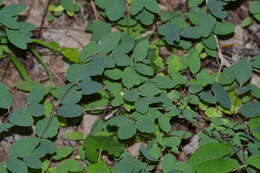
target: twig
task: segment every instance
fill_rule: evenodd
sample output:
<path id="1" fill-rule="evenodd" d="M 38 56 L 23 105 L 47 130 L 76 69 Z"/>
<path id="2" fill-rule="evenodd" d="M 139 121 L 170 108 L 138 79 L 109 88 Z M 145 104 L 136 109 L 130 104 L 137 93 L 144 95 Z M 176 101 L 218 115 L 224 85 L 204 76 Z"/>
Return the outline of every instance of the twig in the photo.
<path id="1" fill-rule="evenodd" d="M 92 1 L 94 0 L 90 0 L 91 6 L 93 10 L 94 14 L 96 20 L 103 20 L 103 19 L 98 12 L 98 9 L 97 11 L 96 6 L 94 2 Z"/>
<path id="2" fill-rule="evenodd" d="M 47 6 L 45 7 L 43 16 L 41 22 L 39 29 L 38 37 L 40 37 L 42 33 L 42 29 L 44 25 L 45 20 L 48 12 L 48 8 L 51 3 L 52 0 L 48 0 Z"/>
<path id="3" fill-rule="evenodd" d="M 217 49 L 218 51 L 217 55 L 220 60 L 220 66 L 218 70 L 216 78 L 216 82 L 218 82 L 221 70 L 222 70 L 222 68 L 224 65 L 228 67 L 230 66 L 230 64 L 224 57 L 221 50 L 217 36 L 215 34 L 215 40 L 217 45 Z"/>

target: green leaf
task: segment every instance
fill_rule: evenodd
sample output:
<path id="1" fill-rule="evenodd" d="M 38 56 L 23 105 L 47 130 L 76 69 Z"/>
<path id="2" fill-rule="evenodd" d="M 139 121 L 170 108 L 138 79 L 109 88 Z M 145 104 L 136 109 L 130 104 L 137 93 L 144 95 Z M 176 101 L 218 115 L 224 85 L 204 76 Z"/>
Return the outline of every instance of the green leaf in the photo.
<path id="1" fill-rule="evenodd" d="M 61 104 L 73 104 L 77 103 L 81 100 L 82 96 L 82 91 L 80 91 L 80 90 L 77 86 L 71 87 L 73 86 L 69 84 L 67 85 L 62 89 L 61 93 L 62 97 L 59 99 L 63 99 L 61 100 Z"/>
<path id="2" fill-rule="evenodd" d="M 32 89 L 32 90 L 28 96 L 27 99 L 27 101 L 29 104 L 38 103 L 43 99 L 46 94 L 46 91 L 43 85 L 39 85 L 41 86 L 38 86 Z"/>
<path id="3" fill-rule="evenodd" d="M 83 62 L 88 58 L 93 55 L 95 55 L 98 50 L 98 44 L 95 42 L 91 42 L 85 46 L 80 52 L 79 57 L 80 61 Z"/>
<path id="4" fill-rule="evenodd" d="M 80 106 L 76 104 L 63 104 L 58 110 L 57 114 L 58 112 L 58 114 L 63 116 L 67 118 L 71 118 L 78 117 L 82 114 L 83 110 L 84 109 Z"/>
<path id="5" fill-rule="evenodd" d="M 217 44 L 215 39 L 214 34 L 211 34 L 210 36 L 204 39 L 202 39 L 203 43 L 207 48 L 212 49 L 216 49 L 217 48 Z"/>
<path id="6" fill-rule="evenodd" d="M 199 148 L 199 149 L 194 152 L 188 161 L 188 163 L 192 165 L 193 167 L 196 166 L 197 166 L 207 161 L 224 157 L 224 156 L 229 154 L 232 152 L 232 148 L 227 144 L 219 143 L 210 143 L 205 145 L 204 145 Z"/>
<path id="7" fill-rule="evenodd" d="M 111 32 L 111 25 L 108 23 L 100 21 L 94 21 L 89 25 L 87 26 L 87 30 L 92 32 L 92 35 L 91 40 L 93 41 L 97 41 L 99 40 L 106 35 Z"/>
<path id="8" fill-rule="evenodd" d="M 145 96 L 151 97 L 157 95 L 162 92 L 159 88 L 158 88 L 152 83 L 146 83 L 144 84 L 139 87 L 138 88 L 137 90 L 139 91 L 140 95 Z"/>
<path id="9" fill-rule="evenodd" d="M 27 8 L 27 6 L 22 4 L 17 4 L 19 5 L 9 5 L 4 7 L 0 10 L 0 14 L 2 15 L 11 16 L 16 16 L 18 15 Z"/>
<path id="10" fill-rule="evenodd" d="M 106 3 L 105 12 L 107 16 L 111 21 L 115 21 L 119 19 L 124 16 L 125 8 L 125 0 L 107 0 L 108 2 Z"/>
<path id="11" fill-rule="evenodd" d="M 8 39 L 12 44 L 21 49 L 27 49 L 27 44 L 32 42 L 31 37 L 31 33 L 18 31 L 8 30 L 7 29 L 6 34 Z"/>
<path id="12" fill-rule="evenodd" d="M 255 154 L 246 159 L 246 162 L 251 165 L 258 169 L 260 169 L 260 155 L 259 154 Z"/>
<path id="13" fill-rule="evenodd" d="M 8 90 L 5 86 L 4 84 L 0 83 L 0 108 L 5 109 L 9 109 L 12 105 L 13 102 L 12 97 Z"/>
<path id="14" fill-rule="evenodd" d="M 33 119 L 31 115 L 26 109 L 22 108 L 17 108 L 14 112 L 9 115 L 9 121 L 15 125 L 22 126 L 26 127 L 34 125 L 33 124 Z"/>
<path id="15" fill-rule="evenodd" d="M 71 62 L 75 63 L 79 63 L 80 61 L 79 56 L 80 54 L 78 49 L 76 48 L 62 48 L 61 50 L 61 54 Z"/>
<path id="16" fill-rule="evenodd" d="M 55 160 L 60 160 L 65 158 L 69 156 L 73 151 L 72 147 L 68 146 L 59 146 L 56 151 L 56 154 L 51 158 Z"/>
<path id="17" fill-rule="evenodd" d="M 111 69 L 107 70 L 104 72 L 105 76 L 106 76 L 111 79 L 116 80 L 117 80 L 121 79 L 122 75 L 122 71 L 118 69 Z"/>
<path id="18" fill-rule="evenodd" d="M 260 131 L 257 130 L 260 129 L 260 117 L 254 117 L 256 118 L 251 118 L 249 121 L 248 125 L 250 129 L 252 135 L 258 139 L 259 141 L 260 139 Z"/>
<path id="19" fill-rule="evenodd" d="M 148 40 L 144 40 L 139 42 L 138 42 L 135 47 L 133 51 L 133 53 L 131 57 L 131 58 L 137 62 L 141 61 L 147 56 L 148 52 L 149 44 Z"/>
<path id="20" fill-rule="evenodd" d="M 91 173 L 102 173 L 100 172 L 105 173 L 110 173 L 110 170 L 108 166 L 102 161 L 98 161 L 98 162 L 94 164 L 89 166 L 88 168 L 88 172 Z"/>
<path id="21" fill-rule="evenodd" d="M 119 143 L 117 139 L 110 136 L 88 136 L 85 141 L 84 144 L 85 149 L 87 158 L 90 158 L 94 156 L 88 154 L 92 154 L 97 153 L 97 157 L 99 152 L 100 151 L 106 151 L 108 154 L 113 155 L 117 157 L 124 151 L 124 147 L 123 144 Z M 92 160 L 90 160 L 96 162 L 97 160 L 96 161 Z"/>
<path id="22" fill-rule="evenodd" d="M 14 126 L 13 125 L 9 123 L 0 123 L 0 133 L 1 133 L 10 128 Z"/>
<path id="23" fill-rule="evenodd" d="M 172 23 L 165 23 L 167 24 L 162 24 L 164 25 L 159 26 L 158 31 L 161 35 L 163 35 L 165 39 L 168 44 L 173 45 L 175 41 L 176 42 L 179 42 L 180 40 L 180 28 L 176 25 Z"/>
<path id="24" fill-rule="evenodd" d="M 121 54 L 121 55 L 129 53 L 134 47 L 135 45 L 134 41 L 130 36 L 126 34 L 122 34 L 122 37 L 120 42 L 118 46 L 113 50 L 113 54 Z"/>
<path id="25" fill-rule="evenodd" d="M 124 98 L 126 101 L 133 102 L 137 101 L 139 98 L 139 96 L 137 92 L 133 90 L 131 91 L 132 90 L 129 91 L 128 89 L 126 92 L 125 90 L 124 97 Z"/>
<path id="26" fill-rule="evenodd" d="M 214 29 L 214 33 L 218 35 L 225 35 L 233 33 L 235 29 L 235 25 L 228 22 L 217 22 Z"/>
<path id="27" fill-rule="evenodd" d="M 228 14 L 227 12 L 222 9 L 225 7 L 223 7 L 225 4 L 225 2 L 223 2 L 216 0 L 208 0 L 208 3 L 207 4 L 212 14 L 217 17 L 222 19 L 226 18 Z"/>
<path id="28" fill-rule="evenodd" d="M 123 72 L 122 75 L 122 82 L 124 85 L 125 86 L 129 89 L 133 87 L 134 86 L 139 85 L 141 82 L 140 76 L 138 75 L 132 67 L 126 67 Z"/>
<path id="29" fill-rule="evenodd" d="M 25 163 L 21 160 L 14 157 L 11 158 L 6 161 L 6 165 L 8 169 L 14 173 L 28 173 L 28 169 Z"/>
<path id="30" fill-rule="evenodd" d="M 260 103 L 259 101 L 257 102 L 250 102 L 243 105 L 239 108 L 239 113 L 240 113 L 245 116 L 250 118 L 260 116 Z"/>
<path id="31" fill-rule="evenodd" d="M 121 66 L 122 67 L 127 66 L 131 64 L 132 64 L 132 59 L 130 59 L 128 55 L 115 54 L 115 55 L 112 56 L 112 57 L 115 61 L 116 65 Z"/>
<path id="32" fill-rule="evenodd" d="M 148 148 L 146 148 L 142 145 L 141 144 L 140 151 L 145 157 L 147 159 L 151 161 L 158 161 L 158 159 L 154 157 L 149 153 Z"/>
<path id="33" fill-rule="evenodd" d="M 47 117 L 43 119 L 38 121 L 36 124 L 35 132 L 37 136 L 45 138 L 50 138 L 56 136 L 58 132 L 59 127 L 60 127 L 58 119 L 55 117 Z"/>
<path id="34" fill-rule="evenodd" d="M 174 81 L 172 80 L 168 77 L 163 77 L 160 76 L 153 78 L 152 81 L 158 88 L 166 89 L 170 89 L 174 87 L 175 85 Z"/>
<path id="35" fill-rule="evenodd" d="M 239 168 L 240 166 L 236 160 L 228 158 L 217 158 L 219 159 L 209 160 L 199 165 L 195 168 L 197 173 L 208 173 L 209 169 L 211 173 L 228 173 L 234 171 L 234 170 Z M 219 166 L 220 165 L 222 166 Z"/>
<path id="36" fill-rule="evenodd" d="M 214 28 L 216 23 L 216 19 L 211 15 L 206 13 L 203 13 L 199 15 L 198 18 L 199 32 L 202 37 L 208 37 L 212 32 Z"/>
<path id="37" fill-rule="evenodd" d="M 140 21 L 141 23 L 145 25 L 149 25 L 153 24 L 154 16 L 152 13 L 145 9 L 143 11 L 136 16 L 136 19 Z"/>
<path id="38" fill-rule="evenodd" d="M 251 1 L 249 4 L 249 9 L 250 13 L 255 14 L 260 13 L 260 2 L 258 1 Z"/>
<path id="39" fill-rule="evenodd" d="M 83 81 L 78 84 L 78 85 L 81 89 L 83 95 L 90 95 L 96 93 L 100 90 L 102 89 L 102 84 L 99 83 L 94 81 Z"/>
<path id="40" fill-rule="evenodd" d="M 27 166 L 34 169 L 40 169 L 42 167 L 42 163 L 40 159 L 34 156 L 27 156 L 23 158 L 24 161 Z"/>
<path id="41" fill-rule="evenodd" d="M 252 75 L 252 67 L 251 65 L 246 58 L 241 58 L 237 63 L 232 66 L 232 70 L 236 79 L 239 83 L 241 85 L 242 85 L 250 79 Z"/>
<path id="42" fill-rule="evenodd" d="M 203 0 L 189 0 L 188 2 L 189 8 L 196 7 L 200 5 L 205 1 Z"/>
<path id="43" fill-rule="evenodd" d="M 201 100 L 205 101 L 206 103 L 215 104 L 217 102 L 216 97 L 215 97 L 211 95 L 206 92 L 201 92 L 199 95 Z"/>
<path id="44" fill-rule="evenodd" d="M 135 124 L 127 117 L 123 116 L 118 116 L 116 117 L 115 117 L 111 119 L 107 122 L 110 126 L 117 126 L 118 128 L 117 133 L 119 138 L 122 139 L 128 139 L 132 137 L 136 134 L 137 129 Z"/>
<path id="45" fill-rule="evenodd" d="M 67 139 L 72 140 L 82 140 L 86 137 L 85 136 L 82 132 L 78 131 L 73 131 L 69 132 L 66 132 L 64 135 Z"/>
<path id="46" fill-rule="evenodd" d="M 39 117 L 44 115 L 45 111 L 45 109 L 43 105 L 41 104 L 30 104 L 29 106 L 28 104 L 27 111 L 34 117 Z"/>
<path id="47" fill-rule="evenodd" d="M 211 88 L 213 92 L 216 99 L 221 106 L 227 109 L 230 109 L 231 107 L 231 102 L 227 92 L 225 90 L 220 84 L 214 83 L 212 84 L 212 88 Z"/>
<path id="48" fill-rule="evenodd" d="M 200 28 L 198 26 L 194 27 L 189 26 L 187 27 L 186 27 L 182 30 L 180 34 L 181 34 L 181 36 L 185 38 L 196 39 L 200 38 L 201 34 L 200 36 Z"/>
<path id="49" fill-rule="evenodd" d="M 167 133 L 170 132 L 170 131 L 172 127 L 170 121 L 171 118 L 165 115 L 163 116 L 162 116 L 158 119 L 159 125 L 162 130 Z"/>
<path id="50" fill-rule="evenodd" d="M 136 71 L 141 74 L 148 76 L 153 76 L 154 75 L 154 71 L 152 67 L 148 65 L 140 63 L 136 63 L 138 64 L 134 64 L 136 65 L 134 66 Z"/>
<path id="51" fill-rule="evenodd" d="M 145 0 L 147 1 L 143 1 L 145 8 L 154 13 L 159 13 L 160 11 L 159 4 L 158 6 L 157 0 Z"/>
<path id="52" fill-rule="evenodd" d="M 35 149 L 38 145 L 40 142 L 37 138 L 31 137 L 27 137 L 17 140 L 12 144 L 10 149 L 9 152 L 10 155 L 16 157 L 22 157 L 29 156 L 33 154 Z"/>
<path id="53" fill-rule="evenodd" d="M 144 8 L 145 4 L 145 0 L 132 0 L 130 12 L 132 15 L 136 15 L 138 13 Z"/>
<path id="54" fill-rule="evenodd" d="M 112 32 L 108 34 L 101 38 L 101 40 L 100 40 L 98 45 L 98 49 L 97 53 L 104 54 L 111 52 L 113 49 L 117 47 L 121 39 L 121 33 L 119 32 Z"/>
<path id="55" fill-rule="evenodd" d="M 66 11 L 72 12 L 76 12 L 79 11 L 80 8 L 79 7 L 76 3 L 73 2 L 75 1 L 69 0 L 61 0 L 60 3 Z"/>
<path id="56" fill-rule="evenodd" d="M 241 27 L 246 27 L 252 24 L 253 21 L 251 17 L 249 16 L 245 18 L 244 18 L 241 23 Z"/>

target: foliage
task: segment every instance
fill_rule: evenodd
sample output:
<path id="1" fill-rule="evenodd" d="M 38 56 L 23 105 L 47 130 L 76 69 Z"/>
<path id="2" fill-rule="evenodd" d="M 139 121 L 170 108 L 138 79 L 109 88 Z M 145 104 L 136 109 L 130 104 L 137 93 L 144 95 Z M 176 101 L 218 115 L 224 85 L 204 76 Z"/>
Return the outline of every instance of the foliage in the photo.
<path id="1" fill-rule="evenodd" d="M 161 12 L 157 0 L 96 0 L 95 3 L 105 21 L 94 21 L 87 27 L 87 31 L 92 33 L 91 41 L 80 51 L 73 48 L 62 48 L 56 43 L 46 43 L 40 40 L 34 40 L 34 43 L 48 48 L 52 51 L 61 54 L 71 63 L 66 73 L 67 84 L 63 87 L 51 85 L 46 85 L 28 80 L 18 83 L 17 88 L 29 93 L 27 97 L 27 106 L 23 108 L 13 108 L 13 98 L 4 84 L 0 83 L 0 107 L 7 119 L 0 124 L 0 133 L 5 132 L 17 127 L 28 128 L 32 127 L 34 133 L 29 137 L 24 137 L 15 141 L 10 148 L 8 160 L 0 164 L 0 172 L 27 173 L 35 172 L 50 173 L 82 172 L 97 173 L 148 173 L 159 169 L 164 173 L 208 173 L 225 173 L 243 170 L 247 172 L 258 172 L 260 168 L 260 101 L 260 88 L 250 83 L 254 70 L 260 69 L 260 55 L 256 56 L 251 60 L 247 57 L 243 57 L 237 62 L 216 72 L 202 65 L 206 60 L 213 61 L 217 58 L 218 48 L 218 37 L 232 35 L 235 25 L 226 21 L 228 14 L 225 8 L 232 0 L 188 0 L 189 10 L 185 13 L 170 11 Z M 1 33 L 9 42 L 22 49 L 27 49 L 27 43 L 32 41 L 30 31 L 35 28 L 30 24 L 16 21 L 17 16 L 25 7 L 21 5 L 12 5 L 1 8 L 0 13 Z M 55 138 L 63 126 L 69 126 L 72 119 L 79 119 L 85 113 L 92 114 L 97 117 L 100 113 L 113 115 L 97 121 L 89 136 L 85 136 L 81 132 L 73 131 L 63 134 L 68 140 L 81 141 L 77 149 L 70 146 L 55 146 Z M 195 133 L 192 129 L 199 131 L 194 137 L 199 137 L 198 148 L 185 162 L 179 158 L 183 153 L 183 145 L 189 141 Z M 49 10 L 55 12 L 65 10 L 69 16 L 80 10 L 78 4 L 70 0 L 62 0 L 58 6 L 50 6 Z M 184 52 L 182 56 L 174 53 L 166 58 L 159 53 L 161 48 L 167 48 L 171 50 L 180 50 Z M 128 152 L 127 147 L 138 142 L 143 142 L 139 148 L 139 154 L 135 157 Z M 259 13 L 258 2 L 252 1 L 249 7 L 250 12 L 258 21 Z M 175 123 L 179 121 L 192 128 L 186 130 L 174 130 Z M 156 29 L 150 34 L 144 34 L 151 25 Z M 108 165 L 107 160 L 113 161 L 113 165 Z M 202 128 L 199 123 L 205 124 Z M 1 49 L 6 49 L 2 44 Z"/>

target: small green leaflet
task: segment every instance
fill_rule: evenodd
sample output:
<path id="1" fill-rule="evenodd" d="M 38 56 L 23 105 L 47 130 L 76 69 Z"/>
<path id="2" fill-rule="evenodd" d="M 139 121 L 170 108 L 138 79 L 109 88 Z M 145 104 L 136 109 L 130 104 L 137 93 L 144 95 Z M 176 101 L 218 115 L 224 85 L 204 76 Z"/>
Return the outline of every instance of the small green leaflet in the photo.
<path id="1" fill-rule="evenodd" d="M 196 7 L 203 3 L 205 1 L 203 0 L 188 0 L 189 8 Z"/>
<path id="2" fill-rule="evenodd" d="M 250 102 L 245 104 L 240 107 L 239 112 L 243 115 L 250 118 L 260 116 L 260 102 L 258 101 L 256 102 Z"/>
<path id="3" fill-rule="evenodd" d="M 28 173 L 28 169 L 25 163 L 21 160 L 17 158 L 13 157 L 11 158 L 10 158 L 6 161 L 6 165 L 8 169 L 14 173 Z"/>
<path id="4" fill-rule="evenodd" d="M 218 35 L 225 35 L 233 33 L 235 29 L 235 25 L 228 22 L 217 22 L 216 24 L 213 32 Z"/>
<path id="5" fill-rule="evenodd" d="M 19 31 L 7 30 L 6 33 L 7 36 L 9 41 L 14 45 L 21 49 L 27 49 L 27 44 L 31 42 L 32 41 L 31 37 L 31 33 Z"/>
<path id="6" fill-rule="evenodd" d="M 249 7 L 250 13 L 255 14 L 260 13 L 260 2 L 258 1 L 253 1 L 249 3 Z"/>
<path id="7" fill-rule="evenodd" d="M 207 4 L 212 14 L 217 17 L 223 19 L 227 17 L 228 13 L 225 11 L 223 11 L 224 6 L 223 8 L 224 4 L 225 6 L 225 2 L 223 2 L 216 0 L 208 0 L 208 3 Z"/>
<path id="8" fill-rule="evenodd" d="M 0 126 L 0 133 L 1 133 L 8 129 L 9 128 L 13 127 L 13 125 L 9 123 L 1 123 Z"/>
<path id="9" fill-rule="evenodd" d="M 227 109 L 230 109 L 231 105 L 231 102 L 228 94 L 225 90 L 221 85 L 217 83 L 213 83 L 212 86 L 212 88 L 211 88 L 218 103 L 220 103 L 221 106 Z"/>
<path id="10" fill-rule="evenodd" d="M 55 155 L 51 158 L 55 160 L 60 160 L 65 158 L 69 156 L 73 151 L 72 147 L 68 146 L 59 146 L 57 149 Z"/>
<path id="11" fill-rule="evenodd" d="M 63 104 L 58 110 L 57 114 L 58 112 L 58 114 L 63 116 L 67 118 L 71 118 L 78 117 L 82 114 L 83 110 L 84 109 L 80 106 L 76 104 Z"/>
<path id="12" fill-rule="evenodd" d="M 92 35 L 91 40 L 93 41 L 97 41 L 99 40 L 106 35 L 111 32 L 111 25 L 105 22 L 99 21 L 95 21 L 97 20 L 93 21 L 90 25 L 88 25 L 86 29 L 91 32 L 92 32 Z"/>
<path id="13" fill-rule="evenodd" d="M 80 9 L 80 5 L 76 3 L 75 4 L 73 0 L 61 0 L 60 4 L 61 4 L 66 11 L 73 12 L 78 12 Z"/>
<path id="14" fill-rule="evenodd" d="M 96 93 L 100 90 L 102 89 L 102 84 L 99 83 L 94 81 L 83 81 L 78 84 L 79 88 L 81 88 L 82 94 L 85 95 L 90 95 Z"/>
<path id="15" fill-rule="evenodd" d="M 126 67 L 123 72 L 122 75 L 122 83 L 129 89 L 136 85 L 139 85 L 141 82 L 140 76 L 138 75 L 132 67 Z"/>
<path id="16" fill-rule="evenodd" d="M 132 59 L 136 61 L 136 62 L 141 61 L 147 56 L 148 52 L 149 44 L 148 40 L 145 40 L 138 42 L 135 47 L 133 51 L 133 53 L 131 57 Z"/>
<path id="17" fill-rule="evenodd" d="M 239 83 L 241 85 L 242 85 L 250 79 L 252 74 L 252 67 L 251 65 L 246 58 L 241 58 L 238 62 L 231 67 L 233 72 L 236 79 Z"/>
<path id="18" fill-rule="evenodd" d="M 255 156 L 253 153 L 253 155 L 248 158 L 247 158 L 246 162 L 251 165 L 258 169 L 260 169 L 260 155 L 259 154 L 255 154 Z"/>
<path id="19" fill-rule="evenodd" d="M 176 42 L 179 42 L 180 40 L 180 28 L 176 25 L 172 23 L 167 23 L 162 25 L 158 28 L 158 32 L 162 35 L 163 35 L 165 39 L 168 44 L 173 45 L 175 41 Z"/>
<path id="20" fill-rule="evenodd" d="M 228 158 L 217 158 L 219 159 L 209 160 L 207 161 L 202 164 L 199 165 L 195 168 L 198 173 L 208 173 L 209 169 L 211 173 L 229 173 L 229 172 L 239 168 L 240 166 L 236 160 Z M 216 165 L 222 165 L 217 168 L 216 170 Z"/>
<path id="21" fill-rule="evenodd" d="M 57 118 L 58 117 L 47 117 L 37 122 L 36 125 L 35 132 L 37 136 L 45 138 L 50 138 L 56 136 L 58 132 L 58 130 L 60 126 L 59 124 L 60 124 Z"/>
<path id="22" fill-rule="evenodd" d="M 134 64 L 136 65 L 134 66 L 136 71 L 141 74 L 148 76 L 153 76 L 154 75 L 154 71 L 152 67 L 148 65 L 140 63 L 136 63 L 138 64 Z"/>
<path id="23" fill-rule="evenodd" d="M 94 164 L 89 166 L 88 169 L 88 173 L 110 173 L 110 170 L 108 166 L 102 161 L 98 161 L 98 162 Z"/>
<path id="24" fill-rule="evenodd" d="M 121 39 L 121 33 L 119 32 L 112 32 L 108 34 L 101 38 L 101 40 L 100 40 L 98 45 L 98 49 L 97 53 L 101 54 L 105 54 L 110 52 L 115 48 L 116 48 L 119 43 Z"/>
<path id="25" fill-rule="evenodd" d="M 9 121 L 15 125 L 26 127 L 34 125 L 33 124 L 33 119 L 30 113 L 26 109 L 22 108 L 17 108 L 14 112 L 9 115 Z"/>
<path id="26" fill-rule="evenodd" d="M 107 2 L 106 1 L 105 12 L 106 14 L 109 19 L 109 20 L 114 21 L 115 21 L 119 19 L 124 16 L 125 8 L 125 0 L 106 0 Z"/>
<path id="27" fill-rule="evenodd" d="M 143 9 L 142 12 L 137 15 L 136 18 L 138 20 L 143 24 L 145 25 L 149 25 L 153 24 L 154 16 L 152 13 L 145 9 Z"/>
<path id="28" fill-rule="evenodd" d="M 107 70 L 104 72 L 105 76 L 106 76 L 111 79 L 116 80 L 117 80 L 121 79 L 122 75 L 122 71 L 118 69 L 111 69 Z"/>
<path id="29" fill-rule="evenodd" d="M 33 89 L 30 93 L 27 98 L 27 101 L 29 104 L 38 103 L 43 99 L 46 94 L 46 91 L 43 85 L 39 85 L 41 86 L 38 86 L 34 88 Z"/>
<path id="30" fill-rule="evenodd" d="M 210 143 L 202 146 L 192 154 L 192 155 L 188 161 L 188 163 L 195 167 L 203 163 L 204 162 L 215 159 L 224 157 L 224 156 L 229 154 L 232 152 L 232 148 L 227 144 L 219 143 Z"/>
<path id="31" fill-rule="evenodd" d="M 107 122 L 108 124 L 108 125 L 112 126 L 116 126 L 118 127 L 117 134 L 120 139 L 128 139 L 132 137 L 136 134 L 137 130 L 136 125 L 133 123 L 134 122 L 127 117 L 123 116 L 118 116 L 113 118 Z"/>
<path id="32" fill-rule="evenodd" d="M 129 52 L 133 49 L 135 45 L 134 41 L 131 37 L 126 34 L 122 34 L 122 38 L 118 46 L 113 50 L 113 54 L 121 54 L 121 55 L 125 54 Z"/>
<path id="33" fill-rule="evenodd" d="M 9 153 L 10 151 L 10 155 L 16 157 L 22 157 L 29 156 L 33 154 L 35 149 L 38 145 L 40 142 L 37 138 L 31 137 L 27 137 L 20 139 L 14 142 L 11 147 Z"/>
<path id="34" fill-rule="evenodd" d="M 12 97 L 8 90 L 5 86 L 4 84 L 0 83 L 0 108 L 5 109 L 9 109 L 12 105 L 13 102 Z"/>
<path id="35" fill-rule="evenodd" d="M 158 4 L 156 0 L 133 0 L 131 4 L 131 9 L 130 11 L 132 15 L 135 15 L 141 11 L 144 7 L 148 10 L 154 13 L 159 13 L 160 11 L 159 5 Z"/>

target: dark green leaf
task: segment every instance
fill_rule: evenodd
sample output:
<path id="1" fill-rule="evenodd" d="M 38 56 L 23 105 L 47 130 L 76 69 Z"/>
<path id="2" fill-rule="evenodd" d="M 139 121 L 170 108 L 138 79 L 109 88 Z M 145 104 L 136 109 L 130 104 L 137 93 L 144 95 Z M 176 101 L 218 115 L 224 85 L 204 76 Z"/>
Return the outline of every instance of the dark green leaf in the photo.
<path id="1" fill-rule="evenodd" d="M 29 111 L 28 113 L 28 110 L 21 108 L 17 108 L 14 112 L 9 115 L 9 121 L 15 125 L 27 127 L 28 126 L 32 126 L 33 124 L 33 119 L 30 113 Z"/>
<path id="2" fill-rule="evenodd" d="M 36 123 L 35 132 L 37 136 L 44 138 L 50 138 L 56 136 L 58 132 L 58 130 L 60 126 L 59 127 L 59 122 L 57 118 L 55 117 L 47 117 L 41 120 Z"/>
<path id="3" fill-rule="evenodd" d="M 28 169 L 25 163 L 21 160 L 14 157 L 11 158 L 6 161 L 7 168 L 14 173 L 28 173 Z"/>
<path id="4" fill-rule="evenodd" d="M 0 108 L 4 109 L 8 109 L 12 106 L 13 100 L 12 102 L 12 97 L 7 88 L 1 83 L 0 84 Z"/>
<path id="5" fill-rule="evenodd" d="M 59 108 L 57 113 L 60 115 L 61 115 L 67 118 L 72 118 L 77 117 L 81 115 L 83 111 L 83 108 L 80 106 L 76 104 L 65 104 L 63 105 Z"/>
<path id="6" fill-rule="evenodd" d="M 227 109 L 230 109 L 231 105 L 231 102 L 228 94 L 225 90 L 220 84 L 214 83 L 212 84 L 212 88 L 211 88 L 218 103 L 220 103 L 220 105 Z"/>
<path id="7" fill-rule="evenodd" d="M 250 118 L 260 116 L 260 102 L 249 102 L 251 103 L 247 103 L 241 106 L 239 110 L 240 113 L 245 116 Z"/>

